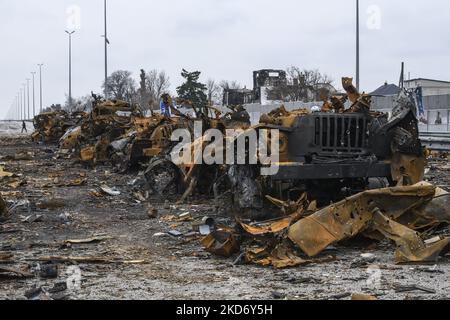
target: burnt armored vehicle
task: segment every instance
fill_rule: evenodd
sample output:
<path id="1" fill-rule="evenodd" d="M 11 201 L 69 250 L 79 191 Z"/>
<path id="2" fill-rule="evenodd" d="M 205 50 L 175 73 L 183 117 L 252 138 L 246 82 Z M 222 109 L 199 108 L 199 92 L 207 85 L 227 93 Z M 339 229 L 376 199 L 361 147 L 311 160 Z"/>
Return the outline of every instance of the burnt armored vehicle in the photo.
<path id="1" fill-rule="evenodd" d="M 203 161 L 175 164 L 167 157 L 158 160 L 158 172 L 171 173 L 158 190 L 167 190 L 168 186 L 184 191 L 181 202 L 194 192 L 213 193 L 217 199 L 226 194 L 231 194 L 234 205 L 234 213 L 244 217 L 260 218 L 267 215 L 268 202 L 278 204 L 282 201 L 293 202 L 306 195 L 311 199 L 316 199 L 319 206 L 323 206 L 370 188 L 378 188 L 390 185 L 409 185 L 423 180 L 425 153 L 419 139 L 415 101 L 405 92 L 401 92 L 390 115 L 371 110 L 371 96 L 364 94 L 360 94 L 352 84 L 352 78 L 343 78 L 343 86 L 347 93 L 341 96 L 332 97 L 329 101 L 325 101 L 321 109 L 312 111 L 305 109 L 287 111 L 283 106 L 261 117 L 259 125 L 249 128 L 243 125 L 240 133 L 232 138 L 226 137 L 222 147 L 215 148 L 213 154 L 222 154 L 224 160 L 230 151 L 227 147 L 230 141 L 236 153 L 235 160 L 245 152 L 248 159 L 255 158 L 260 161 L 231 164 L 207 164 Z M 267 135 L 270 140 L 279 139 L 279 150 L 271 149 L 273 141 L 267 144 L 269 154 L 278 153 L 278 161 L 269 165 L 278 169 L 265 175 L 261 153 L 260 136 L 257 141 L 247 138 L 255 135 L 255 130 L 257 135 Z M 187 144 L 183 150 L 192 154 L 191 160 L 197 160 L 195 149 L 210 150 L 208 131 L 204 136 Z M 155 165 L 151 164 L 146 173 L 148 183 L 155 186 L 161 184 L 155 174 Z M 277 137 L 269 134 L 274 129 L 278 132 Z M 244 152 L 241 148 L 243 140 L 245 143 Z"/>
<path id="2" fill-rule="evenodd" d="M 391 185 L 410 185 L 423 180 L 425 161 L 425 151 L 419 139 L 418 124 L 414 99 L 405 91 L 401 92 L 397 98 L 391 115 L 371 110 L 371 96 L 363 94 L 359 94 L 349 78 L 343 78 L 343 86 L 347 94 L 340 97 L 334 97 L 325 102 L 321 110 L 311 111 L 304 109 L 289 112 L 283 106 L 261 117 L 259 128 L 279 129 L 279 162 L 275 174 L 262 176 L 256 166 L 233 166 L 229 172 L 230 180 L 233 186 L 234 200 L 240 210 L 263 209 L 264 195 L 293 202 L 305 192 L 313 199 L 317 199 L 320 204 L 325 205 L 332 201 L 338 201 L 347 196 L 369 188 L 379 188 Z M 348 99 L 351 107 L 344 108 Z"/>

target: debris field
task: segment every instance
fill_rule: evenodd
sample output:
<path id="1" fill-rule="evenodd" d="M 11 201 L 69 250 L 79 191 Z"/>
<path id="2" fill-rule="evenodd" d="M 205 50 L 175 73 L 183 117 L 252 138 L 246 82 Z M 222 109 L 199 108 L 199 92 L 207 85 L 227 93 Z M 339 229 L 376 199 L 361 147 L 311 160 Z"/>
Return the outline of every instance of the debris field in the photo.
<path id="1" fill-rule="evenodd" d="M 93 111 L 70 115 L 62 113 L 40 115 L 35 120 L 36 133 L 29 137 L 0 137 L 0 299 L 347 299 L 362 300 L 385 299 L 449 299 L 450 225 L 450 169 L 446 155 L 431 153 L 420 146 L 413 103 L 405 93 L 400 93 L 392 118 L 370 111 L 370 96 L 358 93 L 347 77 L 342 82 L 347 95 L 325 101 L 321 111 L 315 114 L 305 110 L 287 111 L 282 107 L 262 117 L 257 129 L 281 131 L 279 139 L 290 147 L 281 146 L 278 176 L 269 177 L 257 174 L 263 165 L 210 165 L 194 163 L 174 164 L 169 157 L 174 145 L 170 138 L 173 131 L 182 127 L 193 133 L 195 120 L 201 119 L 205 130 L 241 129 L 242 134 L 253 128 L 243 107 L 234 107 L 226 114 L 212 108 L 196 108 L 187 101 L 177 102 L 195 109 L 196 119 L 173 110 L 174 116 L 152 115 L 146 118 L 137 107 L 120 101 L 105 101 L 95 96 Z M 206 150 L 205 138 L 187 145 L 188 154 L 198 146 Z M 170 96 L 163 96 L 163 103 L 169 108 L 175 105 Z M 311 126 L 311 136 L 302 131 Z M 344 104 L 348 99 L 351 106 L 346 109 Z M 304 143 L 309 137 L 316 143 Z"/>

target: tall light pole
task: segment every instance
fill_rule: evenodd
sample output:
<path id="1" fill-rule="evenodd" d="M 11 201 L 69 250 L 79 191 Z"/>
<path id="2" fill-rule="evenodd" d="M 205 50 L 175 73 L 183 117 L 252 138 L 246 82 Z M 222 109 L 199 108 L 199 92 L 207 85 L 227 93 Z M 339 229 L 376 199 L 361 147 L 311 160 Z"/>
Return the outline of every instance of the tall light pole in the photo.
<path id="1" fill-rule="evenodd" d="M 6 116 L 6 119 L 4 120 L 14 120 L 15 110 L 15 99 L 13 99 L 13 102 L 12 100 L 10 108 Z"/>
<path id="2" fill-rule="evenodd" d="M 15 102 L 14 107 L 15 107 L 14 116 L 14 120 L 17 120 L 19 116 L 18 115 L 18 97 L 16 94 L 15 98 Z"/>
<path id="3" fill-rule="evenodd" d="M 23 93 L 24 91 L 22 87 L 20 91 L 21 99 L 21 108 L 22 120 L 25 120 L 25 108 L 24 101 L 25 101 Z"/>
<path id="4" fill-rule="evenodd" d="M 15 120 L 18 120 L 19 118 L 19 109 L 18 100 L 18 96 L 16 93 L 15 100 L 16 101 L 15 108 L 16 106 L 15 117 L 16 117 Z"/>
<path id="5" fill-rule="evenodd" d="M 20 114 L 20 119 L 18 120 L 23 120 L 22 111 L 23 110 L 22 107 L 22 92 L 21 90 L 23 89 L 20 89 L 18 94 L 19 98 L 19 102 Z"/>
<path id="6" fill-rule="evenodd" d="M 19 119 L 19 115 L 18 113 L 19 109 L 18 104 L 18 95 L 16 95 L 15 98 L 15 120 Z"/>
<path id="7" fill-rule="evenodd" d="M 27 117 L 26 110 L 26 84 L 23 84 L 23 117 L 25 121 L 26 119 L 26 115 Z"/>
<path id="8" fill-rule="evenodd" d="M 36 72 L 31 72 L 32 76 L 32 97 L 33 113 L 33 117 L 37 116 L 36 115 L 35 102 L 35 78 Z"/>
<path id="9" fill-rule="evenodd" d="M 356 0 L 356 87 L 359 92 L 360 86 L 360 15 L 359 0 Z"/>
<path id="10" fill-rule="evenodd" d="M 18 101 L 17 99 L 18 103 L 17 101 L 18 113 L 18 118 L 20 121 L 21 117 L 21 107 L 20 96 L 20 92 L 18 92 L 17 97 Z"/>
<path id="11" fill-rule="evenodd" d="M 40 113 L 42 113 L 43 109 L 43 105 L 42 88 L 42 67 L 44 64 L 42 63 L 40 64 L 38 64 L 39 69 L 40 85 Z"/>
<path id="12" fill-rule="evenodd" d="M 28 120 L 32 119 L 31 118 L 30 113 L 30 88 L 29 83 L 30 85 L 30 79 L 27 78 L 26 80 L 27 82 L 27 100 L 28 116 Z"/>
<path id="13" fill-rule="evenodd" d="M 107 91 L 108 71 L 108 49 L 109 41 L 107 31 L 107 0 L 104 0 L 104 33 L 105 59 L 105 70 L 104 89 L 104 94 L 106 100 L 107 98 L 108 93 Z"/>
<path id="14" fill-rule="evenodd" d="M 72 36 L 75 32 L 76 31 L 72 31 L 70 32 L 66 30 L 65 32 L 68 34 L 69 38 L 69 108 L 73 107 L 72 106 Z"/>
<path id="15" fill-rule="evenodd" d="M 11 120 L 15 120 L 16 119 L 17 111 L 17 98 L 15 95 L 12 105 L 12 109 Z"/>

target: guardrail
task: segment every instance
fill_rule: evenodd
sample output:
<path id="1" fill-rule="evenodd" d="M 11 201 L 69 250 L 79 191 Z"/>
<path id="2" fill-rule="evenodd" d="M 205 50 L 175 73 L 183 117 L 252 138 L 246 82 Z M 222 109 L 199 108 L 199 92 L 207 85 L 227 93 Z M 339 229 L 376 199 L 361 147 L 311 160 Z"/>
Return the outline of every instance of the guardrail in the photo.
<path id="1" fill-rule="evenodd" d="M 438 151 L 450 151 L 450 132 L 421 132 L 420 134 L 420 138 L 422 142 L 422 144 L 428 148 L 428 149 Z"/>

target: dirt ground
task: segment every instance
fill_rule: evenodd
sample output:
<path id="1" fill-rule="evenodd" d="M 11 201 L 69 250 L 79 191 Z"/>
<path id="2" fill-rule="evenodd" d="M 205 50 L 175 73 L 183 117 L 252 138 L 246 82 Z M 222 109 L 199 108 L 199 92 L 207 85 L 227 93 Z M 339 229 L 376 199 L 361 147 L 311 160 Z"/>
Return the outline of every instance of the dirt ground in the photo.
<path id="1" fill-rule="evenodd" d="M 132 192 L 131 182 L 136 178 L 135 174 L 125 175 L 113 173 L 109 167 L 86 168 L 69 160 L 56 158 L 56 148 L 32 144 L 28 137 L 0 137 L 0 167 L 20 178 L 13 188 L 0 179 L 0 191 L 4 199 L 12 203 L 26 199 L 30 204 L 16 208 L 10 220 L 0 223 L 0 253 L 12 253 L 11 260 L 0 264 L 0 268 L 8 268 L 28 272 L 28 278 L 12 273 L 0 273 L 0 299 L 24 299 L 37 296 L 30 293 L 32 288 L 43 288 L 50 295 L 41 295 L 36 298 L 69 299 L 208 299 L 222 300 L 237 299 L 350 299 L 351 293 L 367 293 L 382 299 L 450 299 L 450 257 L 445 257 L 436 265 L 396 266 L 393 261 L 394 247 L 389 243 L 371 244 L 361 241 L 353 241 L 348 244 L 330 248 L 323 254 L 336 256 L 336 261 L 282 270 L 277 270 L 250 265 L 233 265 L 234 259 L 217 258 L 204 251 L 200 243 L 201 236 L 192 233 L 192 221 L 175 221 L 171 216 L 189 212 L 195 220 L 209 215 L 226 224 L 232 221 L 223 212 L 219 214 L 214 202 L 207 199 L 193 199 L 187 204 L 178 206 L 169 201 L 151 200 L 150 204 L 140 202 Z M 107 263 L 58 263 L 58 277 L 46 278 L 39 270 L 45 270 L 47 264 L 37 261 L 44 256 L 100 257 L 112 260 Z M 448 189 L 450 185 L 450 166 L 446 160 L 431 162 L 426 176 L 433 182 Z M 120 190 L 120 195 L 112 196 L 102 195 L 97 192 L 102 184 Z M 68 245 L 65 240 L 90 238 L 105 237 L 98 242 Z M 158 218 L 153 219 L 148 216 L 149 206 L 158 210 Z M 185 235 L 173 236 L 163 233 L 176 230 Z M 32 154 L 12 160 L 15 155 L 23 152 Z M 364 253 L 374 254 L 369 259 L 360 256 Z M 85 183 L 79 186 L 73 186 L 84 179 Z M 450 234 L 450 229 L 441 232 Z"/>

